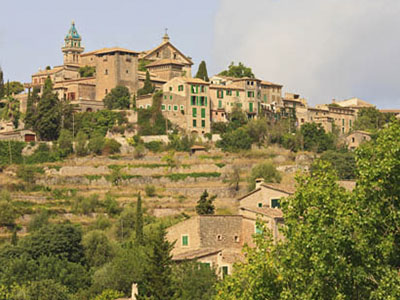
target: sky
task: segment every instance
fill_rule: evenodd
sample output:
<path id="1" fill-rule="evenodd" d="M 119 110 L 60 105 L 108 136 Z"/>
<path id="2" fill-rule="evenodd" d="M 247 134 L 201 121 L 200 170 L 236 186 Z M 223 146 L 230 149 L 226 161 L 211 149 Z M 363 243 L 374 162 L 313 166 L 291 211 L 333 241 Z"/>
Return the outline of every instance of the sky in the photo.
<path id="1" fill-rule="evenodd" d="M 87 51 L 116 46 L 139 51 L 151 49 L 159 44 L 166 28 L 173 44 L 185 54 L 192 57 L 195 63 L 193 70 L 193 76 L 201 59 L 206 61 L 209 75 L 215 74 L 226 68 L 230 62 L 241 62 L 251 67 L 258 78 L 282 84 L 284 92 L 295 92 L 306 98 L 311 105 L 358 97 L 376 105 L 380 108 L 400 108 L 400 0 L 208 0 L 196 1 L 190 0 L 148 1 L 124 0 L 71 0 L 65 1 L 35 0 L 15 0 L 2 3 L 0 23 L 0 64 L 7 79 L 28 82 L 31 74 L 48 65 L 54 66 L 62 63 L 61 45 L 73 19 Z"/>

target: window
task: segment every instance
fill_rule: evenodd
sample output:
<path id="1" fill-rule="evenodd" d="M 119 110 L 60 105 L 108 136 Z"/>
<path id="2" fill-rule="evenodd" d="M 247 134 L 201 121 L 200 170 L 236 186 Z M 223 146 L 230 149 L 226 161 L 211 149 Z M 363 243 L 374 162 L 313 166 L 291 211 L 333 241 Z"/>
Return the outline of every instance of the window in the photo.
<path id="1" fill-rule="evenodd" d="M 174 105 L 173 108 L 174 111 L 178 111 L 178 105 Z"/>
<path id="2" fill-rule="evenodd" d="M 150 104 L 146 104 L 146 108 L 150 108 L 151 105 Z"/>
<path id="3" fill-rule="evenodd" d="M 222 276 L 224 277 L 228 275 L 228 273 L 229 267 L 227 266 L 222 266 Z"/>
<path id="4" fill-rule="evenodd" d="M 205 120 L 201 120 L 201 124 L 202 128 L 205 128 L 206 127 Z"/>
<path id="5" fill-rule="evenodd" d="M 169 90 L 170 91 L 172 91 L 172 87 L 170 85 Z"/>
<path id="6" fill-rule="evenodd" d="M 352 120 L 349 120 L 349 127 L 353 126 L 352 125 Z"/>
<path id="7" fill-rule="evenodd" d="M 126 74 L 130 73 L 129 72 L 129 70 L 126 70 Z"/>
<path id="8" fill-rule="evenodd" d="M 223 98 L 223 90 L 217 90 L 217 98 Z"/>
<path id="9" fill-rule="evenodd" d="M 260 202 L 256 205 L 258 205 L 258 208 L 262 208 L 262 203 Z"/>
<path id="10" fill-rule="evenodd" d="M 226 93 L 227 96 L 231 96 L 232 94 L 232 90 L 227 90 Z"/>
<path id="11" fill-rule="evenodd" d="M 189 238 L 188 235 L 182 235 L 182 246 L 188 246 L 189 242 Z"/>
<path id="12" fill-rule="evenodd" d="M 260 227 L 257 223 L 255 226 L 255 233 L 258 234 L 262 234 L 263 232 L 262 227 Z"/>
<path id="13" fill-rule="evenodd" d="M 355 139 L 356 138 L 352 137 L 352 143 L 355 143 Z"/>
<path id="14" fill-rule="evenodd" d="M 168 111 L 171 111 L 171 105 L 168 105 Z"/>
<path id="15" fill-rule="evenodd" d="M 191 85 L 191 92 L 195 94 L 199 93 L 198 92 L 198 86 L 194 85 Z"/>
<path id="16" fill-rule="evenodd" d="M 197 108 L 192 108 L 192 117 L 197 117 Z"/>
<path id="17" fill-rule="evenodd" d="M 183 85 L 179 85 L 178 87 L 178 91 L 183 91 L 184 90 L 184 86 Z"/>
<path id="18" fill-rule="evenodd" d="M 131 62 L 132 61 L 130 57 L 127 57 L 126 60 L 126 62 Z"/>
<path id="19" fill-rule="evenodd" d="M 164 111 L 165 111 L 165 105 L 163 103 L 161 106 L 161 110 Z"/>
<path id="20" fill-rule="evenodd" d="M 254 96 L 254 91 L 248 91 L 247 94 L 248 98 L 253 98 Z"/>
<path id="21" fill-rule="evenodd" d="M 202 85 L 200 87 L 200 92 L 204 93 L 205 91 L 205 87 L 206 86 Z"/>
<path id="22" fill-rule="evenodd" d="M 238 235 L 237 235 L 234 236 L 234 240 L 237 244 L 240 240 Z"/>
<path id="23" fill-rule="evenodd" d="M 223 235 L 219 234 L 217 236 L 217 241 L 222 241 L 222 236 Z"/>
<path id="24" fill-rule="evenodd" d="M 202 96 L 198 98 L 200 98 L 200 106 L 205 106 L 205 98 L 206 97 Z"/>
<path id="25" fill-rule="evenodd" d="M 169 98 L 170 98 L 171 101 L 172 99 L 172 95 L 171 94 Z"/>
<path id="26" fill-rule="evenodd" d="M 184 105 L 180 105 L 180 110 L 183 111 L 184 109 Z"/>
<path id="27" fill-rule="evenodd" d="M 197 127 L 197 123 L 195 119 L 194 118 L 192 124 L 194 128 Z"/>
<path id="28" fill-rule="evenodd" d="M 280 208 L 280 206 L 279 199 L 271 199 L 271 207 L 274 208 Z"/>
<path id="29" fill-rule="evenodd" d="M 205 118 L 206 116 L 206 110 L 207 109 L 203 108 L 201 110 L 201 118 Z"/>
<path id="30" fill-rule="evenodd" d="M 108 69 L 105 69 L 105 75 L 108 75 Z"/>
<path id="31" fill-rule="evenodd" d="M 156 55 L 157 59 L 159 56 L 159 52 L 157 52 Z"/>
<path id="32" fill-rule="evenodd" d="M 342 128 L 342 132 L 344 135 L 345 131 L 345 128 L 343 126 Z"/>
<path id="33" fill-rule="evenodd" d="M 264 102 L 267 102 L 267 95 L 264 95 Z"/>
<path id="34" fill-rule="evenodd" d="M 342 126 L 344 126 L 345 121 L 346 120 L 342 119 Z"/>
<path id="35" fill-rule="evenodd" d="M 191 96 L 191 105 L 194 105 L 192 106 L 196 105 L 196 96 Z"/>
<path id="36" fill-rule="evenodd" d="M 222 102 L 220 99 L 218 102 L 218 108 L 222 108 Z"/>
<path id="37" fill-rule="evenodd" d="M 108 89 L 105 89 L 105 93 L 107 96 L 108 93 Z"/>
<path id="38" fill-rule="evenodd" d="M 253 103 L 249 103 L 249 112 L 253 112 Z"/>
<path id="39" fill-rule="evenodd" d="M 236 91 L 236 96 L 239 97 L 240 96 L 240 92 L 238 91 Z"/>

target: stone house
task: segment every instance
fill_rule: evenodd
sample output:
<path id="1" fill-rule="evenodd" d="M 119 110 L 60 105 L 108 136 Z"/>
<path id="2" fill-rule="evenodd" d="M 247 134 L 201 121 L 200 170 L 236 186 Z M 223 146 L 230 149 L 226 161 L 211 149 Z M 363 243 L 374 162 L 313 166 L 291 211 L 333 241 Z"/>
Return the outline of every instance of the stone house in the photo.
<path id="1" fill-rule="evenodd" d="M 348 149 L 353 150 L 359 147 L 363 142 L 370 141 L 371 139 L 371 135 L 369 132 L 361 131 L 357 130 L 349 134 L 346 138 L 346 143 L 348 147 Z"/>
<path id="2" fill-rule="evenodd" d="M 210 119 L 210 94 L 209 83 L 197 78 L 179 77 L 175 77 L 166 83 L 163 87 L 163 96 L 161 108 L 163 115 L 172 122 L 188 133 L 204 134 L 211 132 Z"/>

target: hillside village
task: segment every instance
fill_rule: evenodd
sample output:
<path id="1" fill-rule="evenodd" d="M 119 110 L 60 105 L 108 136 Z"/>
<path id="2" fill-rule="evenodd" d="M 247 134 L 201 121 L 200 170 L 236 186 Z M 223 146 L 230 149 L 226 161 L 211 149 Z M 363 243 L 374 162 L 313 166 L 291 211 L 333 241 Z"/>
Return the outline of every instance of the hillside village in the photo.
<path id="1" fill-rule="evenodd" d="M 133 299 L 148 296 L 154 299 L 214 299 L 217 281 L 222 292 L 224 288 L 222 283 L 234 278 L 236 264 L 245 262 L 252 248 L 260 247 L 255 235 L 269 236 L 272 245 L 281 245 L 288 237 L 284 228 L 293 226 L 293 214 L 286 223 L 287 199 L 304 196 L 313 186 L 308 187 L 304 176 L 318 175 L 321 164 L 333 172 L 336 195 L 350 195 L 357 189 L 359 149 L 370 149 L 400 118 L 400 109 L 382 110 L 359 98 L 337 100 L 311 107 L 306 99 L 299 94 L 283 91 L 291 88 L 255 76 L 249 67 L 233 63 L 221 73 L 208 77 L 205 61 L 200 64 L 197 74 L 193 76 L 193 60 L 173 45 L 166 31 L 160 44 L 152 49 L 141 51 L 112 47 L 85 52 L 82 38 L 74 22 L 64 38 L 63 65 L 45 68 L 33 74 L 29 83 L 5 83 L 3 71 L 0 78 L 0 261 L 4 262 L 0 277 L 0 296 L 18 291 L 33 289 L 25 280 L 34 273 L 33 282 L 49 280 L 48 284 L 76 299 Z M 146 269 L 148 261 L 167 260 L 170 254 L 176 278 L 166 280 L 163 285 L 175 289 L 166 291 L 174 296 L 153 295 L 155 278 L 148 274 L 166 271 L 156 264 Z M 75 279 L 56 278 L 40 269 L 53 263 L 55 272 L 77 274 Z M 52 262 L 52 252 L 64 247 L 68 248 L 61 260 Z M 64 229 L 68 236 L 76 235 L 77 244 L 62 242 Z M 17 275 L 12 271 L 17 265 L 28 266 L 27 271 Z M 51 245 L 52 250 L 40 250 L 41 245 Z M 201 294 L 192 298 L 185 289 Z M 156 252 L 160 248 L 167 249 L 168 254 Z M 78 257 L 68 257 L 73 251 Z"/>

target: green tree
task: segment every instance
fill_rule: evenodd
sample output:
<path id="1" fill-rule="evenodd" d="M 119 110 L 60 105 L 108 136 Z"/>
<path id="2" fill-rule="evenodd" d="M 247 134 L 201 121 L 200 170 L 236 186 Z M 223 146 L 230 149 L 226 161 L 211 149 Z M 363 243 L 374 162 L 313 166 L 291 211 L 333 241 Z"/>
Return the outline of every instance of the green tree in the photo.
<path id="1" fill-rule="evenodd" d="M 24 87 L 23 84 L 17 81 L 14 81 L 7 83 L 8 87 L 7 86 L 8 91 L 8 95 L 12 95 L 15 94 L 15 95 L 19 94 L 24 91 Z"/>
<path id="2" fill-rule="evenodd" d="M 248 182 L 249 186 L 248 187 L 249 191 L 253 190 L 255 187 L 255 180 L 258 178 L 263 178 L 265 182 L 270 183 L 279 183 L 282 179 L 281 175 L 274 165 L 270 161 L 266 161 L 259 164 L 258 164 L 252 168 L 250 176 L 248 178 Z"/>
<path id="3" fill-rule="evenodd" d="M 70 298 L 67 288 L 59 283 L 53 280 L 49 279 L 50 280 L 33 281 L 35 282 L 30 283 L 26 289 L 26 300 L 69 300 Z"/>
<path id="4" fill-rule="evenodd" d="M 160 300 L 173 299 L 174 291 L 172 287 L 172 260 L 171 251 L 173 248 L 174 244 L 170 243 L 166 238 L 166 231 L 163 226 L 159 226 L 154 234 L 150 239 L 149 244 L 152 250 L 147 253 L 144 276 L 143 280 L 139 286 L 139 299 L 149 299 Z"/>
<path id="5" fill-rule="evenodd" d="M 366 131 L 375 132 L 383 127 L 387 122 L 386 118 L 384 113 L 380 112 L 379 110 L 374 107 L 370 107 L 372 108 L 363 108 L 358 112 L 357 119 L 355 120 L 353 129 L 356 130 L 362 130 Z"/>
<path id="6" fill-rule="evenodd" d="M 251 148 L 252 141 L 246 130 L 243 128 L 238 128 L 238 129 L 231 131 L 225 133 L 221 135 L 221 140 L 219 140 L 216 144 L 216 146 L 220 148 L 224 151 L 231 152 L 237 152 L 241 150 L 247 150 Z"/>
<path id="7" fill-rule="evenodd" d="M 319 153 L 325 151 L 329 149 L 334 149 L 335 147 L 334 138 L 332 134 L 327 134 L 321 124 L 311 123 L 306 123 L 301 126 L 300 131 L 303 137 L 304 145 L 304 150 L 311 151 L 315 151 Z"/>
<path id="8" fill-rule="evenodd" d="M 62 157 L 66 157 L 67 156 L 73 152 L 73 138 L 72 134 L 69 130 L 63 129 L 61 129 L 60 134 L 57 141 L 58 147 L 59 150 Z"/>
<path id="9" fill-rule="evenodd" d="M 25 165 L 19 165 L 17 171 L 17 177 L 21 179 L 26 183 L 29 185 L 33 185 L 35 182 L 35 178 L 36 168 L 35 166 Z"/>
<path id="10" fill-rule="evenodd" d="M 252 74 L 252 70 L 250 67 L 246 67 L 243 63 L 239 62 L 240 63 L 236 66 L 233 61 L 232 63 L 228 66 L 228 70 L 225 70 L 219 73 L 219 75 L 224 76 L 226 76 L 240 78 L 246 77 L 253 78 L 255 77 L 253 73 Z"/>
<path id="11" fill-rule="evenodd" d="M 216 292 L 215 286 L 218 280 L 215 269 L 203 264 L 195 262 L 184 262 L 175 265 L 173 269 L 173 284 L 175 292 L 173 299 L 183 300 L 188 299 L 196 300 L 213 299 Z"/>
<path id="12" fill-rule="evenodd" d="M 11 197 L 9 193 L 5 191 L 2 191 L 0 195 L 0 226 L 14 226 L 15 222 L 15 220 L 18 216 L 18 212 L 12 202 Z"/>
<path id="13" fill-rule="evenodd" d="M 151 82 L 150 75 L 149 71 L 146 71 L 146 75 L 143 88 L 139 89 L 137 95 L 138 93 L 138 96 L 144 95 L 151 94 L 155 91 L 155 88 Z"/>
<path id="14" fill-rule="evenodd" d="M 336 171 L 340 179 L 345 180 L 350 180 L 355 178 L 356 174 L 356 165 L 355 156 L 354 152 L 352 152 L 345 150 L 337 151 L 331 150 L 323 152 L 319 159 L 329 162 Z"/>
<path id="15" fill-rule="evenodd" d="M 129 109 L 130 103 L 130 93 L 128 88 L 124 86 L 118 86 L 114 88 L 105 96 L 103 100 L 104 104 L 105 107 L 110 110 L 115 109 Z"/>
<path id="16" fill-rule="evenodd" d="M 88 137 L 85 133 L 84 131 L 79 131 L 76 137 L 76 141 L 75 150 L 77 155 L 79 156 L 83 156 L 87 155 L 88 151 L 88 149 L 86 145 L 87 143 Z"/>
<path id="17" fill-rule="evenodd" d="M 144 241 L 143 226 L 143 219 L 142 202 L 140 193 L 139 193 L 137 198 L 136 209 L 135 232 L 136 232 L 135 236 L 135 240 L 139 245 L 143 245 Z"/>
<path id="18" fill-rule="evenodd" d="M 84 250 L 85 256 L 88 263 L 90 267 L 99 267 L 112 260 L 114 256 L 114 251 L 112 246 L 108 238 L 104 232 L 97 230 L 88 232 L 83 238 L 82 243 Z"/>
<path id="19" fill-rule="evenodd" d="M 239 191 L 240 186 L 239 186 L 241 178 L 240 175 L 240 168 L 236 165 L 234 165 L 233 164 L 231 173 L 229 174 L 228 181 L 229 186 L 233 188 L 236 192 Z"/>
<path id="20" fill-rule="evenodd" d="M 196 213 L 199 215 L 213 215 L 215 211 L 215 207 L 213 203 L 216 198 L 216 195 L 211 196 L 209 197 L 207 190 L 205 190 L 198 201 L 195 210 L 196 208 Z"/>
<path id="21" fill-rule="evenodd" d="M 203 80 L 208 82 L 209 81 L 207 69 L 205 61 L 201 61 L 200 65 L 199 66 L 198 70 L 195 77 Z"/>
<path id="22" fill-rule="evenodd" d="M 101 133 L 96 131 L 90 139 L 88 145 L 88 149 L 93 153 L 97 155 L 101 155 L 102 154 L 103 146 L 104 148 L 105 139 Z"/>
<path id="23" fill-rule="evenodd" d="M 4 79 L 4 74 L 2 69 L 0 66 L 0 99 L 2 99 L 5 95 Z"/>
<path id="24" fill-rule="evenodd" d="M 61 126 L 61 119 L 60 102 L 57 95 L 53 91 L 53 85 L 50 78 L 48 77 L 45 82 L 43 89 L 43 93 L 41 98 L 38 103 L 36 116 L 34 124 L 34 128 L 35 132 L 39 135 L 40 139 L 45 140 L 57 140 Z"/>
<path id="25" fill-rule="evenodd" d="M 38 103 L 40 98 L 39 95 L 40 89 L 36 87 L 34 88 L 33 89 L 31 94 L 30 89 L 29 90 L 28 95 L 26 112 L 25 119 L 25 128 L 29 129 L 33 129 L 34 127 L 35 122 L 36 110 L 37 103 Z"/>
<path id="26" fill-rule="evenodd" d="M 93 66 L 84 66 L 79 68 L 80 77 L 86 78 L 88 77 L 92 77 L 94 76 L 96 72 L 96 68 Z"/>
<path id="27" fill-rule="evenodd" d="M 43 209 L 41 210 L 35 214 L 29 222 L 28 227 L 28 232 L 33 232 L 38 230 L 49 225 L 49 219 L 50 215 L 48 211 L 49 210 Z"/>
<path id="28" fill-rule="evenodd" d="M 259 119 L 254 119 L 248 122 L 247 126 L 246 124 L 246 129 L 248 133 L 251 138 L 253 143 L 255 143 L 260 147 L 266 141 L 267 137 L 267 122 L 265 118 L 261 118 Z"/>
<path id="29" fill-rule="evenodd" d="M 94 299 L 95 300 L 114 300 L 118 298 L 120 298 L 125 295 L 121 292 L 109 289 L 105 290 L 101 293 L 102 294 L 96 296 Z"/>

